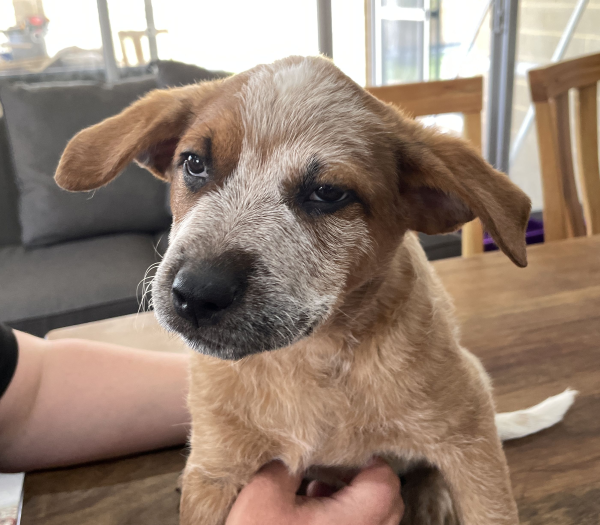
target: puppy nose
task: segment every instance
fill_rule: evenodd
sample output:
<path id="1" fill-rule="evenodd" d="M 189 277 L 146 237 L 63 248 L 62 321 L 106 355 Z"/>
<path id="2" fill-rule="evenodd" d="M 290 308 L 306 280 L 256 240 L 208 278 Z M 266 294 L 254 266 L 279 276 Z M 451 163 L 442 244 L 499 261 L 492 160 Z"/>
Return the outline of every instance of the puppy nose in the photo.
<path id="1" fill-rule="evenodd" d="M 205 325 L 216 324 L 224 312 L 237 300 L 243 295 L 247 282 L 247 269 L 238 267 L 234 264 L 228 264 L 221 261 L 211 262 L 205 261 L 195 265 L 183 266 L 176 275 L 172 287 L 173 305 L 178 315 L 197 327 Z"/>

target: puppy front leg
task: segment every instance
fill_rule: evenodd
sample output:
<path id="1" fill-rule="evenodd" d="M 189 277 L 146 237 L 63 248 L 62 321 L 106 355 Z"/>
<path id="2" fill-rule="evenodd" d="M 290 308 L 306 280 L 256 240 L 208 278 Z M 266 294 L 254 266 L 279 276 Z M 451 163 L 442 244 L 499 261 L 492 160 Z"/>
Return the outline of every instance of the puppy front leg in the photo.
<path id="1" fill-rule="evenodd" d="M 191 443 L 191 451 L 181 478 L 180 525 L 223 525 L 239 492 L 262 466 L 279 455 L 279 451 L 270 441 L 266 441 L 261 435 L 248 428 L 241 429 L 233 425 L 227 425 L 223 421 L 217 422 L 204 419 L 202 428 L 219 430 L 215 431 L 192 432 Z"/>
<path id="2" fill-rule="evenodd" d="M 462 525 L 518 525 L 517 507 L 512 494 L 507 464 L 498 438 L 494 432 L 489 436 L 473 439 L 470 443 L 464 442 L 454 445 L 443 445 L 434 460 L 448 484 L 461 518 Z"/>
<path id="3" fill-rule="evenodd" d="M 188 462 L 181 479 L 182 489 L 180 507 L 180 525 L 223 525 L 236 498 L 241 488 L 247 484 L 254 473 L 259 469 L 261 465 L 249 467 L 239 467 L 235 474 L 235 478 L 230 476 L 217 478 L 207 476 L 200 467 L 192 465 Z"/>
<path id="4" fill-rule="evenodd" d="M 193 467 L 186 466 L 181 481 L 182 488 L 180 506 L 180 525 L 222 525 L 225 521 L 230 508 L 236 497 L 239 489 L 235 484 L 211 479 L 205 476 Z"/>

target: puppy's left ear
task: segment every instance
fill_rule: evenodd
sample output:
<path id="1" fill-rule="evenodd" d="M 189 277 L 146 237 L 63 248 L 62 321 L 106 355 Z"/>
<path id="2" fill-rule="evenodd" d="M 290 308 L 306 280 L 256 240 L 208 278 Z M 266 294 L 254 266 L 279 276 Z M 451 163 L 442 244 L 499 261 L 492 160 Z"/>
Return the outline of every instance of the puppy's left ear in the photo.
<path id="1" fill-rule="evenodd" d="M 218 81 L 165 90 L 154 90 L 118 114 L 81 131 L 70 140 L 61 158 L 55 174 L 55 180 L 60 187 L 70 191 L 87 191 L 105 185 L 117 176 L 131 161 L 135 161 L 162 180 L 167 179 L 173 155 L 182 134 L 196 116 L 196 112 L 202 104 L 219 86 Z"/>
<path id="2" fill-rule="evenodd" d="M 402 119 L 396 135 L 398 140 L 396 153 L 400 191 L 404 201 L 409 228 L 429 234 L 452 232 L 476 217 L 481 219 L 485 228 L 492 236 L 500 248 L 516 265 L 524 268 L 527 264 L 525 234 L 531 207 L 530 199 L 504 174 L 495 170 L 464 140 L 423 127 L 419 123 Z"/>

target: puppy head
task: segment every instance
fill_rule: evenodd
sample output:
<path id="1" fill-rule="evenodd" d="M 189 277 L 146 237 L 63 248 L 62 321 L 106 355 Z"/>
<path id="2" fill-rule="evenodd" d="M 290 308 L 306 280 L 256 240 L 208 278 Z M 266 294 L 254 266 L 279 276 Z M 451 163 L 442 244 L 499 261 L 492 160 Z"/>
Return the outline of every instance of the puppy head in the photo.
<path id="1" fill-rule="evenodd" d="M 529 199 L 505 177 L 491 168 L 464 141 L 424 128 L 373 98 L 325 59 L 292 57 L 221 81 L 151 93 L 120 114 L 77 134 L 68 145 L 56 173 L 57 183 L 68 190 L 88 190 L 110 182 L 132 159 L 149 169 L 155 176 L 170 181 L 174 220 L 168 249 L 154 281 L 153 294 L 157 317 L 164 326 L 181 334 L 190 345 L 203 353 L 231 359 L 287 346 L 310 334 L 339 312 L 346 298 L 384 268 L 408 229 L 431 233 L 450 232 L 478 215 L 504 252 L 520 267 L 526 264 L 524 233 L 529 211 Z"/>

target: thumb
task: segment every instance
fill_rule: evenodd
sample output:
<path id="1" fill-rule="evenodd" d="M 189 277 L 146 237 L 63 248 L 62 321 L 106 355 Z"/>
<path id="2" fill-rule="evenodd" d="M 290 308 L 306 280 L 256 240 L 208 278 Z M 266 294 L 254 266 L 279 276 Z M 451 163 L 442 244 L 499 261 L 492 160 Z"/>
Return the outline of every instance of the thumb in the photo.
<path id="1" fill-rule="evenodd" d="M 272 461 L 261 468 L 251 481 L 247 487 L 258 491 L 272 495 L 272 496 L 289 500 L 294 500 L 303 478 L 303 473 L 292 474 L 286 465 L 280 461 Z"/>
<path id="2" fill-rule="evenodd" d="M 355 509 L 366 517 L 370 517 L 369 522 L 377 523 L 389 516 L 398 514 L 402 515 L 403 507 L 400 492 L 400 480 L 388 464 L 380 458 L 375 458 L 370 465 L 358 473 L 349 485 L 331 496 L 347 509 Z"/>
<path id="3" fill-rule="evenodd" d="M 230 525 L 239 524 L 253 524 L 282 523 L 281 516 L 288 516 L 295 506 L 296 493 L 302 480 L 302 474 L 293 475 L 281 461 L 274 461 L 262 467 L 240 492 L 230 512 L 226 523 Z"/>

